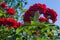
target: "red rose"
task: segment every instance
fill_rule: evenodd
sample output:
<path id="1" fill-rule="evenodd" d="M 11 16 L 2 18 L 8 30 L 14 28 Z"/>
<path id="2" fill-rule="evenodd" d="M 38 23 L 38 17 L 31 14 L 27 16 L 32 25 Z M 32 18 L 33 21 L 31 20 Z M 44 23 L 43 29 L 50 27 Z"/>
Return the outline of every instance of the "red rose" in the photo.
<path id="1" fill-rule="evenodd" d="M 14 15 L 15 13 L 15 12 L 14 8 L 8 8 L 7 10 L 7 14 Z"/>

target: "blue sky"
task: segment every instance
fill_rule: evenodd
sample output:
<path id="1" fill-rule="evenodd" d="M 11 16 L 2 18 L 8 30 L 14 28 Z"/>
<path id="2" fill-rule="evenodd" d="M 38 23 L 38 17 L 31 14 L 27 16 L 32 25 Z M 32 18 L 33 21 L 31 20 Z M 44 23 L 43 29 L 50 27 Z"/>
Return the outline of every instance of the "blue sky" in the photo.
<path id="1" fill-rule="evenodd" d="M 60 0 L 27 0 L 28 2 L 28 4 L 24 7 L 28 9 L 29 7 L 30 6 L 36 3 L 39 3 L 46 4 L 48 8 L 54 9 L 57 13 L 58 14 L 57 21 L 55 23 L 56 25 L 60 25 Z"/>

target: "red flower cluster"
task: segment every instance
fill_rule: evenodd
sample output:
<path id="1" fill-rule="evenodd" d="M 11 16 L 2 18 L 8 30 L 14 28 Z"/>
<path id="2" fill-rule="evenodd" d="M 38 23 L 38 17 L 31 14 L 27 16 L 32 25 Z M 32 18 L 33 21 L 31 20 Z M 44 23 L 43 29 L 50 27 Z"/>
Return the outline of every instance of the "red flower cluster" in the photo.
<path id="1" fill-rule="evenodd" d="M 25 14 L 23 15 L 24 16 L 24 19 L 23 18 L 24 22 L 30 22 L 31 21 L 31 17 L 34 17 L 35 12 L 39 11 L 39 14 L 43 14 L 45 18 L 47 19 L 47 17 L 49 17 L 48 19 L 51 19 L 53 21 L 53 23 L 57 20 L 57 13 L 54 10 L 47 8 L 45 4 L 40 4 L 39 2 L 38 4 L 34 4 L 33 6 L 30 6 L 30 8 L 25 12 Z M 41 20 L 43 20 L 43 18 Z M 49 16 L 50 16 L 50 17 Z"/>
<path id="2" fill-rule="evenodd" d="M 22 23 L 18 22 L 12 18 L 0 18 L 0 27 L 1 25 L 5 26 L 12 27 L 16 29 L 17 28 L 20 26 L 22 26 Z"/>
<path id="3" fill-rule="evenodd" d="M 41 13 L 45 13 L 47 9 L 45 4 L 41 4 L 39 3 L 37 4 L 32 5 L 34 6 L 30 6 L 29 11 L 35 11 L 33 12 L 39 11 Z"/>
<path id="4" fill-rule="evenodd" d="M 47 10 L 44 14 L 45 17 L 52 20 L 52 21 L 54 24 L 57 19 L 57 14 L 53 9 L 47 8 Z"/>
<path id="5" fill-rule="evenodd" d="M 9 14 L 14 15 L 15 13 L 15 12 L 14 8 L 8 8 L 7 10 L 7 14 Z"/>
<path id="6" fill-rule="evenodd" d="M 4 2 L 0 3 L 0 6 L 3 8 L 7 9 L 6 12 L 7 14 L 14 15 L 15 13 L 15 12 L 14 8 L 10 8 L 5 4 L 7 3 Z"/>
<path id="7" fill-rule="evenodd" d="M 23 15 L 24 17 L 23 21 L 24 19 L 24 22 L 30 22 L 31 21 L 30 16 L 30 11 L 28 11 Z"/>
<path id="8" fill-rule="evenodd" d="M 3 8 L 7 8 L 8 7 L 5 2 L 1 2 L 3 3 L 0 3 L 0 6 Z"/>
<path id="9" fill-rule="evenodd" d="M 29 17 L 33 17 L 36 11 L 39 11 L 41 13 L 45 13 L 47 9 L 46 10 L 46 5 L 44 4 L 37 3 L 39 4 L 35 4 L 32 6 L 30 6 L 29 11 L 28 9 L 26 13 L 25 11 L 24 18 L 24 22 L 30 22 L 31 18 Z"/>
<path id="10" fill-rule="evenodd" d="M 12 18 L 0 18 L 0 27 L 1 25 L 5 26 L 12 27 L 16 29 L 17 28 L 20 26 L 22 26 L 22 23 L 18 22 Z M 0 7 L 3 7 L 1 8 L 6 9 L 6 13 L 12 15 L 16 14 L 15 13 L 15 12 L 14 8 L 10 8 L 5 4 L 7 3 L 3 2 L 1 4 L 0 2 Z"/>
<path id="11" fill-rule="evenodd" d="M 47 18 L 39 17 L 39 22 L 49 22 Z"/>

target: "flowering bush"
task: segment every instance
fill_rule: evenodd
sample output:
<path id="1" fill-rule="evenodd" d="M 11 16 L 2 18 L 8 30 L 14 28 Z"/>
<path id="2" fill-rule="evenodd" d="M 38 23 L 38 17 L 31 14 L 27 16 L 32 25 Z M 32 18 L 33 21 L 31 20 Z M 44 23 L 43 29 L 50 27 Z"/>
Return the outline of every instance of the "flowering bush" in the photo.
<path id="1" fill-rule="evenodd" d="M 9 0 L 9 1 L 7 1 L 6 0 L 4 2 L 1 0 L 1 3 L 0 3 L 0 40 L 56 40 L 60 38 L 60 32 L 59 31 L 60 30 L 60 27 L 54 24 L 57 21 L 57 13 L 53 9 L 47 8 L 47 6 L 45 4 L 37 3 L 29 7 L 29 9 L 26 10 L 26 9 L 23 9 L 23 6 L 25 6 L 28 3 L 22 0 L 22 1 L 21 0 L 19 1 L 17 0 L 18 3 L 16 5 L 13 5 L 13 3 L 12 3 L 13 1 Z M 19 18 L 23 19 L 23 22 L 20 22 L 18 21 L 19 20 Z M 22 16 L 17 13 L 21 12 L 21 13 L 25 13 Z M 50 20 L 52 20 L 52 23 L 50 23 Z M 11 5 L 8 5 L 8 4 L 11 4 Z M 18 8 L 20 11 L 18 11 Z M 43 17 L 41 16 L 43 14 Z M 25 4 L 25 5 L 22 5 Z M 23 18 L 20 18 L 23 17 Z M 12 5 L 13 5 L 13 6 Z M 11 6 L 12 6 L 12 7 Z M 20 17 L 21 16 L 21 17 Z"/>

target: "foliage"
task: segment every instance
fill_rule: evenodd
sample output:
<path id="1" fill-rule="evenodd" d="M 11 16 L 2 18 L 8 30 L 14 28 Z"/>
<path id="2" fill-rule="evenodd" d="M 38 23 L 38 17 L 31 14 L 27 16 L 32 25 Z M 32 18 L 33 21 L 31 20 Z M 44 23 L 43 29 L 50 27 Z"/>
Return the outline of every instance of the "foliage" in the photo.
<path id="1" fill-rule="evenodd" d="M 47 7 L 44 4 L 36 4 L 30 7 L 28 10 L 23 8 L 27 5 L 27 1 L 26 0 L 0 0 L 0 40 L 57 40 L 58 39 L 60 40 L 60 27 L 54 24 L 53 24 L 56 21 L 57 15 L 56 12 L 53 10 L 48 8 L 49 11 L 46 11 L 46 9 L 45 8 Z M 46 18 L 46 15 L 47 15 L 47 20 L 51 19 L 53 23 L 47 22 L 45 21 L 46 19 L 43 18 L 39 20 L 38 21 L 39 17 L 42 13 L 45 13 L 44 16 Z M 18 22 L 19 19 L 20 17 L 22 19 L 22 17 L 23 17 L 23 23 L 20 22 Z M 20 12 L 22 14 L 22 13 L 26 13 L 23 16 L 19 15 Z M 48 14 L 45 13 L 45 10 Z M 45 9 L 44 12 L 43 9 Z M 32 20 L 29 20 L 29 18 Z M 3 4 L 2 6 L 1 4 Z M 41 8 L 41 10 L 39 8 Z M 52 14 L 54 15 L 52 16 Z M 24 18 L 26 18 L 25 20 Z M 41 22 L 41 20 L 43 21 Z M 18 10 L 18 9 L 20 9 Z M 50 12 L 48 13 L 48 12 Z M 49 14 L 49 13 L 51 13 Z M 37 5 L 37 6 L 36 5 Z M 41 6 L 41 7 L 40 6 Z M 42 7 L 42 8 L 41 7 Z M 52 16 L 52 17 L 51 17 Z M 28 18 L 28 19 L 27 18 Z"/>

